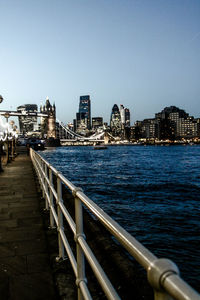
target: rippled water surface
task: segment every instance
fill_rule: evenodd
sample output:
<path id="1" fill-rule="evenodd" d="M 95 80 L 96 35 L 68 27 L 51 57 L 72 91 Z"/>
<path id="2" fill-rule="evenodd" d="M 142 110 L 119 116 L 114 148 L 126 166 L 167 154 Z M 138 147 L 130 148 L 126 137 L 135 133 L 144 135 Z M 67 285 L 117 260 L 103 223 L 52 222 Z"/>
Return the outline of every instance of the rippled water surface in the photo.
<path id="1" fill-rule="evenodd" d="M 90 147 L 62 147 L 42 152 L 45 157 L 72 182 L 77 186 L 82 187 L 85 193 L 135 237 L 158 256 L 171 258 L 179 267 L 183 278 L 200 291 L 199 285 L 200 281 L 200 199 L 200 146 L 173 146 L 167 147 L 155 146 L 111 146 L 105 150 L 97 151 Z"/>

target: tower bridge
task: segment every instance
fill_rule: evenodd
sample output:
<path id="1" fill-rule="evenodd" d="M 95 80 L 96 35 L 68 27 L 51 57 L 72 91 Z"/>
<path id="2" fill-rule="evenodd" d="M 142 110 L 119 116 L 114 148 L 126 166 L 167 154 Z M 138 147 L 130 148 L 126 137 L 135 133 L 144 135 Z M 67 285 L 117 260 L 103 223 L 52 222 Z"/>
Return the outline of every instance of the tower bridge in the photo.
<path id="1" fill-rule="evenodd" d="M 42 112 L 37 111 L 31 112 L 33 111 L 20 111 L 4 110 L 0 110 L 0 116 L 4 116 L 8 120 L 9 117 L 25 117 L 23 118 L 29 117 L 33 117 L 46 119 L 47 121 L 46 120 L 47 139 L 52 138 L 56 139 L 57 138 L 56 133 L 56 122 L 58 123 L 67 134 L 68 139 L 62 139 L 63 144 L 64 143 L 69 141 L 74 142 L 100 142 L 100 143 L 104 142 L 109 139 L 110 140 L 115 140 L 116 138 L 114 137 L 109 133 L 103 129 L 99 132 L 97 132 L 88 137 L 83 136 L 71 130 L 66 126 L 60 120 L 56 119 L 55 112 L 55 111 L 52 112 L 51 110 L 46 112 L 42 111 Z"/>
<path id="2" fill-rule="evenodd" d="M 55 120 L 55 118 L 52 114 L 41 112 L 32 112 L 24 111 L 20 112 L 18 111 L 4 110 L 0 110 L 0 116 L 3 116 L 7 118 L 12 117 L 22 117 L 20 116 L 27 117 L 37 117 L 47 118 L 47 132 L 51 131 L 55 131 L 55 121 L 57 121 L 62 128 L 66 131 L 68 135 L 68 139 L 62 139 L 62 141 L 67 141 L 69 140 L 74 141 L 78 141 L 82 142 L 87 141 L 94 142 L 98 141 L 100 142 L 104 142 L 104 138 L 105 132 L 103 131 L 99 133 L 96 133 L 89 137 L 85 137 L 78 134 L 74 132 L 67 127 L 59 120 Z M 48 137 L 51 137 L 56 138 L 56 134 L 51 136 L 50 133 Z M 52 119 L 52 122 L 49 122 L 49 119 Z M 52 128 L 49 127 L 54 127 Z"/>
<path id="3" fill-rule="evenodd" d="M 94 134 L 89 137 L 85 137 L 78 134 L 74 132 L 64 125 L 61 121 L 57 120 L 57 121 L 62 128 L 66 131 L 69 137 L 68 139 L 62 139 L 62 142 L 72 141 L 87 142 L 95 142 L 99 141 L 100 142 L 104 142 L 105 131 L 103 130 L 99 134 L 98 132 Z"/>

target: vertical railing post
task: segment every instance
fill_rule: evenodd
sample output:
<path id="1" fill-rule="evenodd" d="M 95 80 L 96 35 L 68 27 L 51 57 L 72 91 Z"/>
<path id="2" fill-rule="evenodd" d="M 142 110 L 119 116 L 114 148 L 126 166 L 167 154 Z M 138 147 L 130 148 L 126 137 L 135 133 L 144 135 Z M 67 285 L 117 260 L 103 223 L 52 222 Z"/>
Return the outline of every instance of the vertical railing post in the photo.
<path id="1" fill-rule="evenodd" d="M 42 183 L 42 195 L 43 199 L 45 199 L 44 184 L 45 183 L 44 178 L 43 172 L 41 173 Z M 40 162 L 42 171 L 44 171 L 44 163 L 40 157 Z"/>
<path id="2" fill-rule="evenodd" d="M 154 300 L 173 300 L 173 298 L 168 294 L 164 292 L 161 292 L 154 290 Z"/>
<path id="3" fill-rule="evenodd" d="M 48 190 L 49 192 L 47 180 L 48 176 L 48 170 L 47 165 L 48 164 L 44 163 L 44 168 L 45 174 L 44 178 L 45 190 L 45 209 L 48 210 L 49 210 L 49 206 L 47 194 L 49 193 Z"/>
<path id="4" fill-rule="evenodd" d="M 52 186 L 53 188 L 53 173 L 51 169 L 49 169 L 49 179 L 50 185 L 49 189 L 50 193 L 50 227 L 53 228 L 54 228 L 55 223 L 54 220 L 53 214 L 52 212 L 52 208 L 54 208 L 53 193 L 51 189 Z"/>
<path id="5" fill-rule="evenodd" d="M 33 156 L 31 151 L 31 149 L 29 153 L 32 163 L 33 161 L 33 165 L 34 165 Z"/>
<path id="6" fill-rule="evenodd" d="M 76 283 L 78 287 L 78 300 L 82 300 L 83 298 L 80 288 L 80 283 L 81 281 L 85 281 L 86 283 L 85 270 L 85 261 L 84 254 L 82 250 L 80 244 L 79 246 L 78 238 L 81 236 L 85 238 L 84 232 L 83 229 L 83 214 L 82 203 L 80 199 L 76 196 L 76 193 L 79 191 L 83 191 L 79 188 L 76 188 L 73 192 L 73 193 L 75 200 L 75 213 L 76 233 L 75 239 L 76 243 L 77 261 L 77 276 Z"/>
<path id="7" fill-rule="evenodd" d="M 11 145 L 11 159 L 14 160 L 14 138 L 12 138 Z"/>
<path id="8" fill-rule="evenodd" d="M 59 205 L 60 202 L 63 202 L 62 195 L 62 183 L 57 173 L 57 205 L 58 223 L 58 236 L 59 254 L 59 259 L 64 259 L 64 247 L 62 239 L 60 232 L 60 230 L 63 230 L 63 214 Z"/>

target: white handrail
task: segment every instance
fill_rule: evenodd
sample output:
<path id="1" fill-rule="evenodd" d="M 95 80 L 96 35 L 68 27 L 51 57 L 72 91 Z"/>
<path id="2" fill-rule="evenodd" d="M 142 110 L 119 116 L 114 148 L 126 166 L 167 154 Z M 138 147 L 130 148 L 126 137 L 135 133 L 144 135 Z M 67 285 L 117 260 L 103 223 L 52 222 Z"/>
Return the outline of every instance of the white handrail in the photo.
<path id="1" fill-rule="evenodd" d="M 169 300 L 173 299 L 182 300 L 200 300 L 200 295 L 183 280 L 179 277 L 179 271 L 176 265 L 171 261 L 167 259 L 159 259 L 146 248 L 125 230 L 88 197 L 83 192 L 80 188 L 78 188 L 60 173 L 40 155 L 31 148 L 30 151 L 31 158 L 40 182 L 44 197 L 46 200 L 46 206 L 50 211 L 50 224 L 53 224 L 52 217 L 58 228 L 59 252 L 60 258 L 64 258 L 64 251 L 66 251 L 72 265 L 76 278 L 76 282 L 78 289 L 78 300 L 84 299 L 91 300 L 92 298 L 88 289 L 85 271 L 85 265 L 84 260 L 87 259 L 107 298 L 114 300 L 120 299 L 107 276 L 91 250 L 85 239 L 83 224 L 82 203 L 86 206 L 93 215 L 95 215 L 104 226 L 139 263 L 146 269 L 148 280 L 154 290 L 154 300 Z M 66 186 L 72 193 L 75 199 L 75 213 L 76 217 L 74 222 L 63 202 L 62 195 L 62 185 Z M 66 237 L 63 226 L 63 216 L 66 220 L 74 235 L 77 248 L 77 261 L 76 261 Z M 57 179 L 57 189 L 53 186 L 52 177 L 52 173 Z M 55 199 L 57 206 L 57 214 L 54 206 L 52 198 Z"/>

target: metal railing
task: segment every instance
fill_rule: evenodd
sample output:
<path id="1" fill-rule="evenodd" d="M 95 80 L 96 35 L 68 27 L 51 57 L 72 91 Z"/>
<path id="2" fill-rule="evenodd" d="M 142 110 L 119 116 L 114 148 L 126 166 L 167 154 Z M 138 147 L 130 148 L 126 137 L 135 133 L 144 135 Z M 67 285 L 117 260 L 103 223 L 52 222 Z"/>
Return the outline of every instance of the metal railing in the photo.
<path id="1" fill-rule="evenodd" d="M 154 300 L 168 300 L 172 299 L 185 300 L 200 300 L 200 295 L 184 281 L 180 278 L 177 266 L 170 260 L 163 258 L 158 258 L 153 254 L 125 230 L 90 199 L 85 195 L 81 189 L 77 187 L 68 180 L 49 163 L 36 152 L 30 148 L 30 155 L 40 183 L 43 195 L 45 199 L 46 207 L 50 212 L 50 226 L 53 227 L 56 225 L 58 233 L 59 257 L 64 258 L 66 252 L 71 263 L 76 279 L 76 283 L 78 290 L 78 299 L 92 299 L 90 292 L 87 285 L 87 277 L 85 273 L 85 258 L 87 260 L 108 300 L 109 299 L 116 300 L 120 298 L 89 246 L 84 235 L 83 222 L 83 204 L 88 209 L 135 259 L 146 269 L 148 280 L 154 291 Z M 68 187 L 74 197 L 75 203 L 75 223 L 64 205 L 62 194 L 62 184 Z M 73 232 L 76 245 L 76 259 L 65 235 L 63 224 L 64 218 Z M 56 189 L 53 181 L 53 174 L 57 178 Z M 53 205 L 56 201 L 57 208 Z"/>

